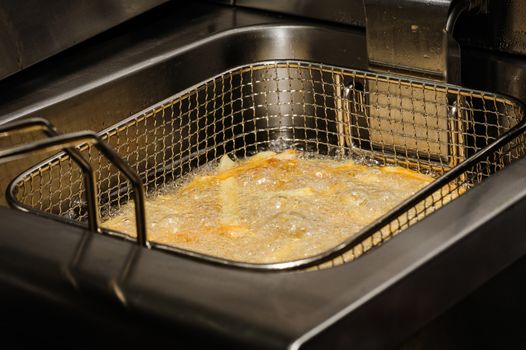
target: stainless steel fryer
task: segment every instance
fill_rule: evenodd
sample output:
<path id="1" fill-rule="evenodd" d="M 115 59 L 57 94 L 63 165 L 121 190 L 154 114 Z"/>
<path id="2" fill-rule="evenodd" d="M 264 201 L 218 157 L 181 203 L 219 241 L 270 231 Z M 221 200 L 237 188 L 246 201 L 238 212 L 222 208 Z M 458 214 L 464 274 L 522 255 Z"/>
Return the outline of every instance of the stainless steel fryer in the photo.
<path id="1" fill-rule="evenodd" d="M 300 270 L 271 273 L 208 263 L 201 259 L 143 247 L 130 240 L 94 233 L 85 225 L 0 206 L 0 320 L 6 341 L 15 340 L 21 347 L 62 346 L 83 348 L 157 346 L 283 349 L 379 349 L 519 347 L 526 344 L 522 330 L 526 313 L 524 273 L 526 269 L 526 237 L 522 218 L 526 210 L 526 160 L 523 156 L 494 174 L 375 249 L 346 264 L 307 272 Z M 77 130 L 101 131 L 198 83 L 241 66 L 265 62 L 301 61 L 368 71 L 370 28 L 381 38 L 392 39 L 395 44 L 414 44 L 421 58 L 432 42 L 422 38 L 423 30 L 445 19 L 426 5 L 427 15 L 407 10 L 407 6 L 419 4 L 447 6 L 448 0 L 391 1 L 387 0 L 339 0 L 324 2 L 309 0 L 215 0 L 221 5 L 202 2 L 169 2 L 153 12 L 0 81 L 0 124 L 37 118 L 48 119 L 70 138 Z M 454 35 L 460 46 L 461 85 L 469 89 L 499 93 L 526 102 L 525 32 L 521 26 L 526 15 L 521 1 L 488 1 L 488 13 L 466 13 L 460 17 Z M 0 164 L 0 191 L 5 193 L 9 181 L 44 158 L 42 154 L 30 153 L 26 159 Z M 394 11 L 377 11 L 379 24 L 369 28 L 372 13 L 363 6 L 375 2 L 394 6 Z M 15 141 L 33 142 L 39 134 L 14 134 Z M 45 18 L 28 21 L 25 17 L 23 23 L 45 25 Z M 63 34 L 70 32 L 67 22 L 60 22 Z M 399 23 L 395 31 L 383 26 Z M 105 0 L 97 3 L 115 4 L 120 1 Z M 79 6 L 65 2 L 70 10 Z M 54 145 L 56 153 L 65 146 Z M 48 182 L 49 171 L 42 175 Z M 76 24 L 93 24 L 82 20 Z M 343 106 L 353 112 L 353 106 Z"/>
<path id="2" fill-rule="evenodd" d="M 254 264 L 230 261 L 148 241 L 147 234 L 141 227 L 142 219 L 138 220 L 139 243 L 158 249 L 229 266 L 263 270 L 280 270 L 312 267 L 318 269 L 349 262 L 427 216 L 445 204 L 465 193 L 491 175 L 525 154 L 523 108 L 519 102 L 496 94 L 466 89 L 444 83 L 406 78 L 302 61 L 269 61 L 240 66 L 197 84 L 102 131 L 100 135 L 142 179 L 146 192 L 150 193 L 204 164 L 217 161 L 225 152 L 241 158 L 263 150 L 281 150 L 288 148 L 345 158 L 349 157 L 373 160 L 381 165 L 391 164 L 437 175 L 439 179 L 340 245 L 319 255 L 300 260 L 270 264 Z M 101 216 L 94 222 L 102 222 L 137 193 L 122 172 L 92 146 L 80 145 L 80 155 L 92 165 L 96 180 L 96 204 L 90 204 L 82 174 L 69 154 L 59 154 L 21 174 L 9 186 L 7 198 L 11 206 L 75 224 L 86 225 L 90 206 Z M 97 227 L 100 231 L 127 239 L 133 238 L 129 235 Z"/>

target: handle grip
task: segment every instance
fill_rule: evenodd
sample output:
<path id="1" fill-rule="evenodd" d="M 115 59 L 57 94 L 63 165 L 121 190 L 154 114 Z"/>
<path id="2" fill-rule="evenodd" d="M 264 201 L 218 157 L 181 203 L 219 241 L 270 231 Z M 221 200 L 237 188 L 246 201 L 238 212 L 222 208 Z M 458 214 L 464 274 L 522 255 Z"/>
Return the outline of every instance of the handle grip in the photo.
<path id="1" fill-rule="evenodd" d="M 82 169 L 86 189 L 88 209 L 88 226 L 91 231 L 97 232 L 101 231 L 98 219 L 98 207 L 95 175 L 91 166 L 74 146 L 84 143 L 94 144 L 98 151 L 114 165 L 130 182 L 134 191 L 134 197 L 136 221 L 137 239 L 138 244 L 142 246 L 148 246 L 144 205 L 145 193 L 141 179 L 133 169 L 105 142 L 95 133 L 90 131 L 83 131 L 60 135 L 54 126 L 46 120 L 41 118 L 34 118 L 0 125 L 0 137 L 16 132 L 28 132 L 38 130 L 42 131 L 50 138 L 17 146 L 0 151 L 0 163 L 9 162 L 33 154 L 57 150 L 64 150 L 69 157 Z M 14 195 L 8 192 L 8 196 Z"/>

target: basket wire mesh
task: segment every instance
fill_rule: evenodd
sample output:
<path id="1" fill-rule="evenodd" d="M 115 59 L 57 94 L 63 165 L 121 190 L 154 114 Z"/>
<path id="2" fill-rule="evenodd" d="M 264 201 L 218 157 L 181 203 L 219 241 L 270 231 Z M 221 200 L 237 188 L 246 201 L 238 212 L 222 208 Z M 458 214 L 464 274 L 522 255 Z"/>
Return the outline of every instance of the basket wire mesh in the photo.
<path id="1" fill-rule="evenodd" d="M 379 164 L 400 166 L 418 171 L 441 175 L 434 182 L 334 249 L 306 259 L 272 264 L 252 264 L 225 260 L 151 242 L 153 247 L 229 265 L 257 269 L 325 268 L 352 261 L 373 247 L 379 245 L 469 190 L 525 153 L 523 110 L 521 104 L 506 97 L 434 82 L 414 80 L 314 63 L 293 61 L 273 61 L 256 63 L 235 68 L 185 90 L 103 131 L 101 135 L 140 176 L 148 193 L 153 193 L 163 186 L 227 153 L 243 158 L 264 150 L 281 150 L 289 148 L 342 158 L 359 157 L 373 160 Z M 62 153 L 24 172 L 11 183 L 8 201 L 29 210 L 43 212 L 67 221 L 83 224 L 87 221 L 85 192 L 79 171 L 68 156 Z M 132 188 L 114 166 L 89 145 L 80 145 L 79 150 L 93 166 L 97 180 L 98 206 L 102 222 L 131 199 Z"/>

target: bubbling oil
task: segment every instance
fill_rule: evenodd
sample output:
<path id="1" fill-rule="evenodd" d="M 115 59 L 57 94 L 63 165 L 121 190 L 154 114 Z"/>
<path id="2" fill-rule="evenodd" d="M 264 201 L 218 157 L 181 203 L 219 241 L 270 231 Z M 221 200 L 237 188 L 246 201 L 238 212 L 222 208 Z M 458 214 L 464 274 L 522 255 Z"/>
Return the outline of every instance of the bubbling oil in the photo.
<path id="1" fill-rule="evenodd" d="M 225 154 L 217 164 L 203 166 L 147 199 L 145 203 L 148 239 L 152 241 L 230 260 L 252 263 L 273 263 L 299 259 L 322 253 L 348 239 L 422 188 L 432 182 L 434 178 L 429 175 L 399 167 L 373 165 L 353 160 L 336 160 L 325 157 L 301 154 L 293 150 L 286 150 L 279 153 L 268 151 L 235 162 Z M 135 235 L 133 203 L 125 206 L 103 224 L 110 229 Z"/>

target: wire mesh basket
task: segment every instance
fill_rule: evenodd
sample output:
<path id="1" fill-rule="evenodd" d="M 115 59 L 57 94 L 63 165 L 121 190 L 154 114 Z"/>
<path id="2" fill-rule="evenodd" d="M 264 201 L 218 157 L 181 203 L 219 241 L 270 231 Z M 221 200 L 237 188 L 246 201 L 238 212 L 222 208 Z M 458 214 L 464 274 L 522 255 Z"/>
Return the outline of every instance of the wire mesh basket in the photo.
<path id="1" fill-rule="evenodd" d="M 100 135 L 140 177 L 147 193 L 152 193 L 161 187 L 210 162 L 214 162 L 227 153 L 242 158 L 273 148 L 277 140 L 282 147 L 340 157 L 366 157 L 384 165 L 393 165 L 440 175 L 435 181 L 362 230 L 331 250 L 304 259 L 270 264 L 255 264 L 226 260 L 148 241 L 151 247 L 232 266 L 268 270 L 303 268 L 323 268 L 349 262 L 419 221 L 448 202 L 460 196 L 525 153 L 523 110 L 521 104 L 506 97 L 434 82 L 420 81 L 320 64 L 294 61 L 274 61 L 250 64 L 227 71 L 175 95 L 103 131 Z M 55 217 L 68 222 L 85 225 L 88 219 L 88 203 L 81 171 L 76 166 L 68 153 L 61 153 L 21 174 L 9 186 L 7 199 L 14 207 Z M 96 180 L 97 207 L 101 222 L 133 197 L 134 190 L 123 173 L 90 145 L 84 144 L 76 148 L 93 168 Z M 131 235 L 103 230 L 107 233 L 133 239 Z"/>

